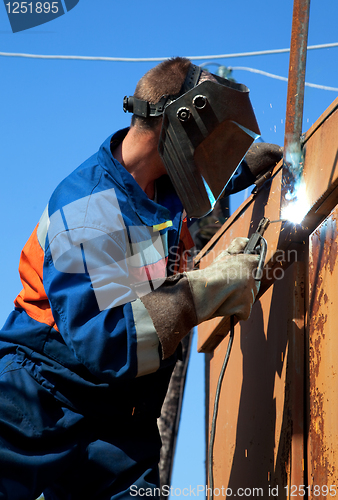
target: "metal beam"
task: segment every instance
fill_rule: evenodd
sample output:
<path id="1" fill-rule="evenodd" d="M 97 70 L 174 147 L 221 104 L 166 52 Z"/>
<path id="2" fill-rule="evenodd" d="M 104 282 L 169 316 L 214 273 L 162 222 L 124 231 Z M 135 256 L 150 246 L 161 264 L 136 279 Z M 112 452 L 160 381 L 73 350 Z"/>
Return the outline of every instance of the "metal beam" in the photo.
<path id="1" fill-rule="evenodd" d="M 295 184 L 302 174 L 302 159 L 300 137 L 301 139 L 302 129 L 304 98 L 307 46 L 309 20 L 310 0 L 294 0 L 290 55 L 285 127 L 284 154 L 281 210 L 289 202 L 284 198 L 288 192 L 292 192 Z"/>

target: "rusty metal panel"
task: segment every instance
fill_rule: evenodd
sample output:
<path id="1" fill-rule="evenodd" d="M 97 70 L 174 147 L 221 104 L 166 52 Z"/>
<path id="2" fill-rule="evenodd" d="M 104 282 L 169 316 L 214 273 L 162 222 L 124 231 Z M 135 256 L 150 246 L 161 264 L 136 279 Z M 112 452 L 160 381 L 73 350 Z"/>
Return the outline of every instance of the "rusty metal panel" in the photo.
<path id="1" fill-rule="evenodd" d="M 308 275 L 309 287 L 308 317 L 309 379 L 308 419 L 309 423 L 308 458 L 308 483 L 314 493 L 314 486 L 319 486 L 321 490 L 320 498 L 324 498 L 322 487 L 336 485 L 335 492 L 338 487 L 338 344 L 337 326 L 338 322 L 338 208 L 337 206 L 330 215 L 310 236 L 309 267 Z M 319 497 L 313 494 L 310 498 Z"/>
<path id="2" fill-rule="evenodd" d="M 324 114 L 307 134 L 305 140 L 305 162 L 303 175 L 306 187 L 306 192 L 309 204 L 312 209 L 311 217 L 316 222 L 328 215 L 337 202 L 336 198 L 329 209 L 326 203 L 330 198 L 338 185 L 338 98 Z"/>
<path id="3" fill-rule="evenodd" d="M 294 264 L 285 272 L 285 276 L 274 284 L 255 305 L 250 319 L 236 326 L 234 344 L 221 392 L 214 450 L 214 488 L 231 488 L 233 494 L 241 488 L 261 488 L 266 499 L 273 488 L 278 489 L 278 498 L 286 498 L 286 485 L 291 484 L 304 484 L 303 469 L 304 452 L 303 447 L 303 416 L 304 296 L 303 264 L 299 262 Z M 227 342 L 223 341 L 214 351 L 210 365 L 210 390 L 209 421 L 211 423 L 216 384 L 224 358 Z"/>
<path id="4" fill-rule="evenodd" d="M 333 417 L 337 414 L 335 401 L 330 412 L 326 394 L 331 401 L 337 391 L 335 365 L 332 360 L 335 345 L 318 350 L 333 335 L 335 321 L 334 296 L 338 296 L 335 262 L 338 242 L 330 235 L 332 256 L 326 265 L 317 245 L 323 245 L 323 232 L 312 233 L 338 202 L 338 101 L 337 99 L 309 131 L 305 138 L 306 150 L 304 169 L 310 208 L 302 227 L 279 223 L 270 225 L 265 234 L 268 244 L 267 268 L 262 282 L 259 300 L 255 305 L 250 320 L 236 325 L 234 345 L 222 387 L 214 450 L 214 484 L 216 488 L 262 488 L 264 497 L 287 498 L 295 495 L 303 485 L 327 484 L 314 481 L 329 481 L 330 476 L 337 482 L 335 469 L 338 439 Z M 262 216 L 275 220 L 279 217 L 281 200 L 282 168 L 280 163 L 275 169 L 271 180 L 256 194 L 251 196 L 224 225 L 219 232 L 195 260 L 202 267 L 206 266 L 237 236 L 249 236 L 255 229 Z M 227 345 L 228 323 L 221 317 L 200 325 L 198 350 L 210 353 L 208 423 L 210 428 L 216 387 Z M 310 377 L 310 398 L 304 406 L 306 392 L 304 388 L 304 361 L 308 356 L 307 345 L 304 341 L 304 274 L 310 284 L 308 311 L 319 303 L 322 312 L 311 315 L 308 343 L 313 343 L 308 370 Z M 320 288 L 315 280 L 318 265 L 323 279 L 322 291 L 328 284 L 333 293 L 318 295 Z M 327 319 L 323 311 L 332 307 L 332 322 Z M 331 331 L 318 337 L 318 325 Z M 309 238 L 311 242 L 311 267 L 308 271 Z M 322 421 L 318 416 L 320 403 L 325 413 Z M 323 370 L 323 359 L 330 360 L 331 373 L 328 366 Z M 304 429 L 305 418 L 309 419 L 308 428 Z M 272 488 L 278 488 L 277 497 L 272 492 Z M 307 442 L 307 429 L 311 434 Z M 326 388 L 330 383 L 331 387 L 327 393 Z"/>

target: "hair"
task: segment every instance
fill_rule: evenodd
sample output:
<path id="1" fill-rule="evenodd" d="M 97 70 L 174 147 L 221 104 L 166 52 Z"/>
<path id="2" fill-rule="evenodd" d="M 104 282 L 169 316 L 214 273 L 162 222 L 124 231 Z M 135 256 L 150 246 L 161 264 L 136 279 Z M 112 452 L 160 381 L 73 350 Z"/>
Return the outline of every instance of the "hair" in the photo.
<path id="1" fill-rule="evenodd" d="M 135 88 L 134 97 L 155 104 L 160 100 L 163 95 L 172 95 L 178 97 L 191 63 L 189 59 L 180 57 L 175 57 L 162 62 L 151 69 L 140 79 Z M 154 117 L 144 118 L 133 115 L 131 124 L 137 126 L 140 131 L 144 131 L 156 128 L 161 121 L 163 117 Z"/>

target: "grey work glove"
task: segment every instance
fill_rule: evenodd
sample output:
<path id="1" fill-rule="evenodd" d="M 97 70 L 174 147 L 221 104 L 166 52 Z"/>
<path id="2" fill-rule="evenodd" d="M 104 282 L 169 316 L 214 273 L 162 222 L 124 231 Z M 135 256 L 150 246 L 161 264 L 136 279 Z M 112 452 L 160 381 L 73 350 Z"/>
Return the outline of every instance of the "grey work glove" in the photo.
<path id="1" fill-rule="evenodd" d="M 228 249 L 220 254 L 211 265 L 204 269 L 191 271 L 177 274 L 166 279 L 162 286 L 151 293 L 140 298 L 152 321 L 161 344 L 163 360 L 167 358 L 174 353 L 181 339 L 195 326 L 209 319 L 219 316 L 229 317 L 234 314 L 239 320 L 245 320 L 249 317 L 260 283 L 254 280 L 253 275 L 259 260 L 259 256 L 240 253 L 244 251 L 248 238 L 236 238 L 230 245 Z"/>
<path id="2" fill-rule="evenodd" d="M 270 170 L 282 159 L 283 155 L 283 148 L 277 145 L 268 143 L 254 143 L 249 149 L 245 157 L 248 166 L 252 174 L 258 179 L 265 174 Z"/>
<path id="3" fill-rule="evenodd" d="M 211 265 L 202 270 L 187 272 L 186 275 L 188 279 L 194 302 L 198 324 L 215 317 L 220 316 L 225 316 L 229 317 L 234 315 L 241 320 L 247 320 L 250 314 L 252 306 L 259 289 L 260 282 L 255 280 L 253 276 L 259 260 L 259 256 L 242 253 L 248 241 L 248 238 L 236 238 L 230 245 L 228 249 L 222 252 L 214 261 Z"/>

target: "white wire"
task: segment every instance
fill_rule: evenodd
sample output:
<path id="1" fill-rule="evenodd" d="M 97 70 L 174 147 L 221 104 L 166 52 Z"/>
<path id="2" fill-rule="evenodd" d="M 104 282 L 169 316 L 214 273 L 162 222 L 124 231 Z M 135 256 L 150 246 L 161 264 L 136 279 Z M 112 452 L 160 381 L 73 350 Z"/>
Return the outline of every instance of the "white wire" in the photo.
<path id="1" fill-rule="evenodd" d="M 82 60 L 99 61 L 126 62 L 159 62 L 170 58 L 168 57 L 137 58 L 113 57 L 82 56 L 52 55 L 43 55 L 20 53 L 14 53 L 0 52 L 0 56 L 9 57 L 18 57 L 40 59 Z M 291 52 L 289 47 L 285 49 L 279 49 L 250 52 L 217 55 L 197 56 L 184 56 L 191 60 L 218 59 L 252 56 L 275 54 Z M 306 47 L 309 50 L 338 47 L 338 42 L 326 44 L 316 45 Z"/>
<path id="2" fill-rule="evenodd" d="M 227 69 L 232 70 L 241 70 L 259 74 L 272 78 L 288 82 L 288 78 L 269 73 L 264 71 L 248 67 L 245 67 L 237 66 L 235 67 L 227 67 Z M 333 91 L 338 92 L 338 88 L 337 88 L 321 85 L 305 82 L 305 86 L 316 88 L 324 90 Z"/>
<path id="3" fill-rule="evenodd" d="M 0 52 L 0 56 L 9 57 L 17 57 L 39 59 L 66 60 L 106 61 L 125 62 L 156 62 L 168 59 L 168 57 L 158 58 L 130 58 L 108 57 L 84 56 L 47 55 L 43 55 L 20 53 L 12 53 Z M 186 56 L 189 60 L 208 59 L 217 59 L 237 57 L 251 56 L 273 54 L 289 52 L 291 49 L 277 49 L 275 50 L 270 50 L 232 54 L 200 56 Z M 229 70 L 241 70 L 259 74 L 275 79 L 288 82 L 288 78 L 269 73 L 264 71 L 248 67 L 235 66 L 237 67 L 228 67 Z M 338 92 L 338 88 L 315 84 L 305 82 L 305 86 L 325 90 Z M 306 47 L 308 50 L 338 47 L 338 43 L 332 43 L 328 44 L 316 45 Z M 205 63 L 200 66 L 204 66 L 209 63 Z"/>

